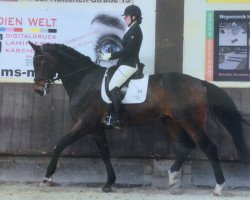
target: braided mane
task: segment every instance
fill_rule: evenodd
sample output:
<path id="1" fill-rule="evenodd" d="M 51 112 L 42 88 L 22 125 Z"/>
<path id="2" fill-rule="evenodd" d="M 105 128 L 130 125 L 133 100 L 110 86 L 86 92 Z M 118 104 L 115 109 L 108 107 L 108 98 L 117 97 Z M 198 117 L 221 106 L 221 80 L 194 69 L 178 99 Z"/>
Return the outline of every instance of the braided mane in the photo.
<path id="1" fill-rule="evenodd" d="M 80 60 L 87 64 L 94 64 L 94 63 L 90 58 L 90 57 L 84 55 L 71 47 L 67 46 L 63 44 L 55 44 L 57 43 L 53 44 L 48 43 L 44 44 L 44 45 L 48 47 L 53 48 L 59 49 L 67 53 L 72 55 L 72 56 L 76 57 Z"/>

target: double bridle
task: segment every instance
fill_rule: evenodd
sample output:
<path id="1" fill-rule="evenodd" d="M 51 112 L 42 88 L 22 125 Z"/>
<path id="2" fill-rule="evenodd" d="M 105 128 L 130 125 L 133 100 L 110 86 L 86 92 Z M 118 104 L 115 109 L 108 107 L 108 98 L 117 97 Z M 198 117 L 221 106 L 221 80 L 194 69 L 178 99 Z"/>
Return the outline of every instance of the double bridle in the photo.
<path id="1" fill-rule="evenodd" d="M 43 87 L 43 97 L 48 91 L 49 86 L 50 88 L 51 83 L 55 84 L 55 81 L 61 79 L 58 77 L 52 78 L 48 78 L 44 76 L 44 74 L 43 70 L 44 70 L 47 63 L 47 62 L 44 51 L 43 45 L 41 45 L 41 54 L 39 55 L 37 55 L 33 57 L 33 62 L 35 59 L 39 59 L 41 60 L 41 64 L 40 69 L 41 67 L 42 73 L 41 71 L 42 76 L 37 78 L 36 76 L 34 79 L 35 83 L 36 82 L 40 80 L 46 80 L 44 85 L 38 84 Z"/>
<path id="2" fill-rule="evenodd" d="M 34 79 L 35 82 L 41 80 L 46 80 L 45 83 L 45 85 L 40 85 L 43 86 L 43 95 L 44 95 L 48 92 L 48 88 L 49 88 L 51 84 L 55 84 L 55 81 L 61 80 L 63 78 L 67 78 L 76 74 L 79 72 L 87 70 L 87 68 L 82 68 L 70 73 L 60 77 L 58 73 L 57 76 L 52 78 L 44 77 L 39 77 Z M 41 47 L 41 54 L 33 57 L 33 61 L 38 58 L 40 58 L 42 63 L 41 64 L 41 69 L 44 70 L 45 68 L 46 63 L 47 65 L 47 61 L 46 59 L 44 49 L 42 44 Z M 44 74 L 42 70 L 42 75 Z"/>

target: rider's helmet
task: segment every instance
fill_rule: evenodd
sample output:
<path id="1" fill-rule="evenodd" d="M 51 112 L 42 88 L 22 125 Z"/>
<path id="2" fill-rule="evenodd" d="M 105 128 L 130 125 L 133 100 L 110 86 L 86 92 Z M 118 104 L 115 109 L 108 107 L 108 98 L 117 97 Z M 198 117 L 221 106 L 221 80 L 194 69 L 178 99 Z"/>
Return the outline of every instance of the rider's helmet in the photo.
<path id="1" fill-rule="evenodd" d="M 142 15 L 141 10 L 138 6 L 134 5 L 130 5 L 129 6 L 128 5 L 124 11 L 124 12 L 123 16 L 128 15 L 132 16 L 136 16 L 138 19 L 142 18 Z"/>

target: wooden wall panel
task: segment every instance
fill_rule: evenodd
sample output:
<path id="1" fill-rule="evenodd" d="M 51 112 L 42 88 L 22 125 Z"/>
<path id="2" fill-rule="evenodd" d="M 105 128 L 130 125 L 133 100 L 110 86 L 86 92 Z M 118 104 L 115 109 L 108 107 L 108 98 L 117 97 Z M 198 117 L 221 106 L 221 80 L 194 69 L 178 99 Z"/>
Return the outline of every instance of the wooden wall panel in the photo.
<path id="1" fill-rule="evenodd" d="M 65 105 L 65 90 L 64 90 L 62 85 L 53 85 L 52 89 L 52 93 L 53 99 L 52 97 L 51 117 L 52 123 L 51 121 L 52 131 L 49 136 L 50 138 L 50 144 L 51 150 L 52 150 L 58 141 L 58 138 L 61 138 L 63 135 L 64 124 L 65 114 L 65 109 L 64 111 Z"/>
<path id="2" fill-rule="evenodd" d="M 32 152 L 40 154 L 46 154 L 48 149 L 51 145 L 50 144 L 50 139 L 51 133 L 52 135 L 54 131 L 52 128 L 52 100 L 52 96 L 52 92 L 42 97 L 36 94 L 33 97 L 33 114 L 31 141 L 31 146 L 30 152 Z"/>
<path id="3" fill-rule="evenodd" d="M 7 154 L 11 152 L 11 144 L 13 128 L 13 120 L 15 119 L 14 112 L 14 103 L 15 89 L 15 85 L 13 84 L 4 84 L 2 85 L 1 96 L 2 101 L 1 104 L 1 129 L 0 152 L 5 154 Z"/>
<path id="4" fill-rule="evenodd" d="M 19 84 L 14 86 L 14 90 L 13 99 L 14 100 L 13 105 L 13 115 L 12 128 L 11 141 L 10 152 L 18 152 L 18 151 L 20 148 L 21 137 L 20 130 L 22 130 L 23 112 L 23 95 L 24 97 L 23 85 Z"/>
<path id="5" fill-rule="evenodd" d="M 243 114 L 248 115 L 250 114 L 250 90 L 248 89 L 242 89 L 242 105 L 241 103 L 242 112 Z M 244 129 L 244 134 L 246 143 L 249 148 L 250 148 L 250 126 L 246 126 L 245 124 Z"/>
<path id="6" fill-rule="evenodd" d="M 31 84 L 22 84 L 23 92 L 22 116 L 22 121 L 19 138 L 20 138 L 19 149 L 17 153 L 22 154 L 26 154 L 31 151 L 30 150 L 31 145 L 30 141 L 32 133 L 33 111 L 33 94 L 34 96 L 33 88 Z"/>
<path id="7" fill-rule="evenodd" d="M 41 97 L 33 93 L 32 84 L 0 84 L 0 104 L 1 117 L 0 130 L 1 137 L 0 144 L 0 154 L 23 155 L 47 155 L 51 154 L 55 145 L 63 135 L 67 134 L 73 125 L 73 121 L 70 117 L 68 109 L 68 100 L 62 85 L 57 85 L 53 86 L 51 93 L 45 97 Z M 150 123 L 135 127 L 130 127 L 120 131 L 111 130 L 107 131 L 107 137 L 112 157 L 146 157 L 169 158 L 175 155 L 164 128 L 158 119 Z M 218 147 L 218 151 L 222 160 L 237 160 L 238 156 L 231 137 L 224 127 L 216 125 L 209 119 L 207 125 L 207 131 L 210 138 Z M 99 152 L 93 139 L 92 136 L 87 136 L 78 141 L 64 151 L 64 155 L 83 156 L 99 156 Z M 250 89 L 226 89 L 226 91 L 232 98 L 235 102 L 238 108 L 246 113 L 250 113 L 248 104 L 250 97 Z M 200 150 L 196 150 L 192 157 L 194 159 L 206 159 Z M 249 148 L 249 133 L 250 127 L 246 126 L 245 136 Z"/>
<path id="8" fill-rule="evenodd" d="M 32 84 L 22 84 L 0 83 L 0 155 L 50 155 L 54 147 L 59 140 L 70 131 L 74 123 L 68 110 L 68 98 L 66 93 L 61 85 L 53 85 L 48 96 L 41 97 L 33 93 Z M 184 1 L 174 0 L 157 0 L 156 23 L 156 55 L 155 64 L 157 73 L 173 71 L 182 72 L 183 18 Z M 131 127 L 118 131 L 111 130 L 107 131 L 107 137 L 112 157 L 140 157 L 173 158 L 175 154 L 171 144 L 163 126 L 161 124 L 159 119 L 155 121 L 135 127 Z M 233 160 L 238 158 L 232 139 L 223 126 L 214 124 L 209 117 L 205 128 L 209 136 L 214 143 L 218 146 L 218 151 L 222 160 Z M 86 136 L 72 145 L 64 151 L 64 155 L 75 156 L 87 156 L 91 157 L 100 155 L 92 136 Z M 246 113 L 250 113 L 250 89 L 230 89 L 224 89 L 234 100 L 239 109 Z M 203 153 L 198 149 L 192 155 L 192 159 L 206 159 Z M 250 148 L 250 136 L 249 138 L 250 127 L 246 127 L 246 140 Z"/>

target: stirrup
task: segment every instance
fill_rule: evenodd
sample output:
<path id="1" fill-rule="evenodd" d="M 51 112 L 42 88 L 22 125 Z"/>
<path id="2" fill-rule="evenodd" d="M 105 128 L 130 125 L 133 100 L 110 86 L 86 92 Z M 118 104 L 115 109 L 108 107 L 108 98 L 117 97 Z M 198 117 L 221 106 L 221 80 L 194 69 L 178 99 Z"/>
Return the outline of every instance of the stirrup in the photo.
<path id="1" fill-rule="evenodd" d="M 109 113 L 109 116 L 108 114 L 102 122 L 105 126 L 105 128 L 109 129 L 114 127 L 111 126 L 111 121 L 112 117 Z"/>
<path id="2" fill-rule="evenodd" d="M 116 118 L 117 119 L 113 118 L 112 119 L 110 123 L 110 125 L 116 129 L 121 129 L 123 127 L 122 122 L 121 120 Z"/>
<path id="3" fill-rule="evenodd" d="M 103 125 L 104 124 L 106 128 L 110 129 L 111 128 L 121 129 L 122 127 L 122 122 L 119 118 L 115 117 L 114 117 L 111 115 L 107 115 L 103 121 Z"/>

